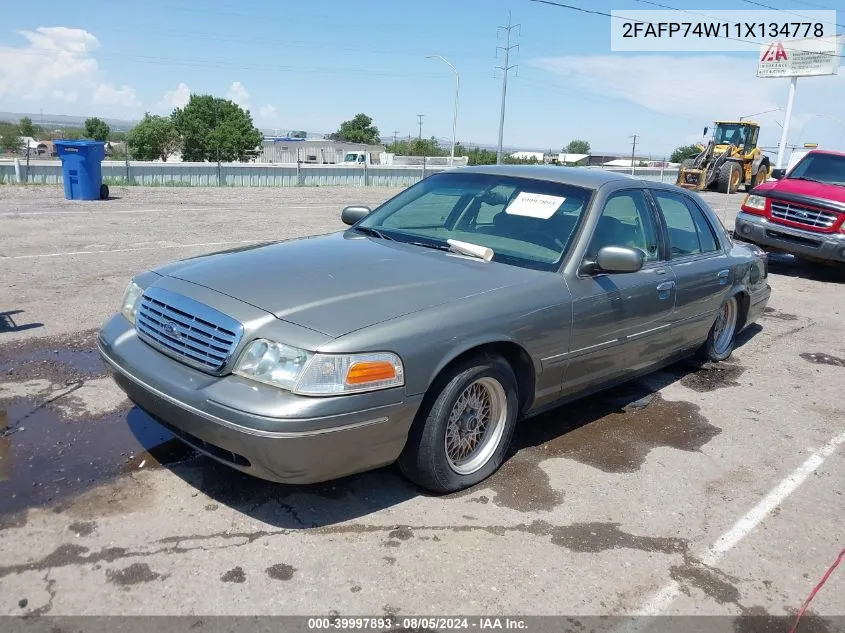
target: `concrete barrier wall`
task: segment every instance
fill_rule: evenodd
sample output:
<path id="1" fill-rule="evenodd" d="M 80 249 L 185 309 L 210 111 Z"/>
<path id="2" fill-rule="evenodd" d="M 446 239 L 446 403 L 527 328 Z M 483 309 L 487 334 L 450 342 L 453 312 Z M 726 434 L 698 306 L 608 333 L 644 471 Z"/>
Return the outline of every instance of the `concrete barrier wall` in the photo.
<path id="1" fill-rule="evenodd" d="M 333 186 L 337 185 L 360 186 L 406 187 L 433 173 L 450 169 L 443 166 L 391 166 L 345 167 L 334 165 L 317 165 L 305 164 L 275 165 L 248 163 L 224 163 L 219 166 L 215 163 L 168 163 L 133 161 L 127 163 L 115 161 L 105 161 L 101 164 L 104 183 L 113 185 L 176 186 L 233 186 L 244 187 Z M 21 162 L 20 172 L 24 182 L 40 184 L 62 184 L 61 161 L 39 161 Z M 673 183 L 677 175 L 677 169 L 635 168 L 635 177 Z M 16 183 L 15 164 L 11 161 L 0 161 L 0 183 Z M 608 170 L 630 175 L 630 168 L 613 168 Z"/>

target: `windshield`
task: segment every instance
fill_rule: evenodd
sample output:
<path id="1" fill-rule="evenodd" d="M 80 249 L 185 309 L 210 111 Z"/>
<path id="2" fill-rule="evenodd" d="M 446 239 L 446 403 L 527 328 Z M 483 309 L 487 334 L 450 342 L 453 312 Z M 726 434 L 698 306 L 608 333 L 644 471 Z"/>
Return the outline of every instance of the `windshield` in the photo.
<path id="1" fill-rule="evenodd" d="M 448 240 L 456 240 L 490 248 L 494 253 L 493 261 L 542 270 L 555 270 L 569 247 L 572 237 L 594 190 L 547 181 L 472 173 L 449 172 L 434 175 L 403 192 L 380 207 L 360 222 L 360 226 L 376 229 L 390 239 L 435 247 L 445 247 Z"/>
<path id="2" fill-rule="evenodd" d="M 350 154 L 346 154 L 344 161 L 345 162 L 356 162 L 357 158 L 358 158 L 358 154 L 352 153 L 348 153 Z"/>
<path id="3" fill-rule="evenodd" d="M 738 146 L 744 146 L 746 142 L 746 135 L 747 131 L 746 126 L 738 124 L 726 124 L 722 123 L 716 125 L 714 132 L 714 141 L 716 145 L 731 144 Z"/>
<path id="4" fill-rule="evenodd" d="M 804 178 L 835 185 L 845 186 L 845 156 L 820 153 L 810 153 L 799 162 L 789 174 L 787 178 Z"/>

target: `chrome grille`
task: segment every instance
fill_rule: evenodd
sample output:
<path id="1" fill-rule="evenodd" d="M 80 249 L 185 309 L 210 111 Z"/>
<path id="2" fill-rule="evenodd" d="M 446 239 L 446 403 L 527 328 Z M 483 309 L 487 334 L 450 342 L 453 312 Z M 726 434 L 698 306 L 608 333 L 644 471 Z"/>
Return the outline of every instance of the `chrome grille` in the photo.
<path id="1" fill-rule="evenodd" d="M 218 372 L 225 364 L 237 346 L 243 333 L 243 327 L 239 322 L 216 310 L 182 295 L 152 286 L 144 292 L 136 316 L 136 328 L 141 339 L 166 354 L 190 366 L 212 373 Z"/>
<path id="2" fill-rule="evenodd" d="M 837 214 L 818 210 L 798 205 L 773 201 L 772 200 L 771 209 L 772 218 L 785 220 L 815 228 L 831 228 L 837 219 Z"/>

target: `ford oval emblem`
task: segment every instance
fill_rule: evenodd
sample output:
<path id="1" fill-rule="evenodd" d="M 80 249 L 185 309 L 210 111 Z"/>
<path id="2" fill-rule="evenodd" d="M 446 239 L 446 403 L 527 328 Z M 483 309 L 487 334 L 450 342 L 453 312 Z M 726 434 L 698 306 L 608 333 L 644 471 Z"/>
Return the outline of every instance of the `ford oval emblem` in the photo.
<path id="1" fill-rule="evenodd" d="M 176 323 L 172 321 L 164 321 L 162 328 L 163 332 L 168 336 L 178 339 L 182 337 L 181 332 L 177 328 Z"/>

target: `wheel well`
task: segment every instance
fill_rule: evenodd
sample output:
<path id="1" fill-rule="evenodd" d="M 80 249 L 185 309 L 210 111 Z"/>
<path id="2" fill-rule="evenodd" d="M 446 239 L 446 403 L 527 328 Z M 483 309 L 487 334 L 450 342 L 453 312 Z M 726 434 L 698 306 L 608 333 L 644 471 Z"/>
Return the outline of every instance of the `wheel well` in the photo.
<path id="1" fill-rule="evenodd" d="M 499 355 L 507 361 L 513 371 L 517 381 L 518 401 L 520 414 L 527 410 L 533 401 L 535 386 L 535 372 L 533 364 L 529 355 L 520 345 L 510 342 L 496 342 L 481 345 L 468 349 L 453 359 L 439 371 L 434 380 L 450 367 L 465 360 L 469 357 L 484 354 Z"/>
<path id="2" fill-rule="evenodd" d="M 750 306 L 750 295 L 745 291 L 741 291 L 735 295 L 739 306 L 739 315 L 738 315 L 736 332 L 739 333 L 744 328 Z"/>

